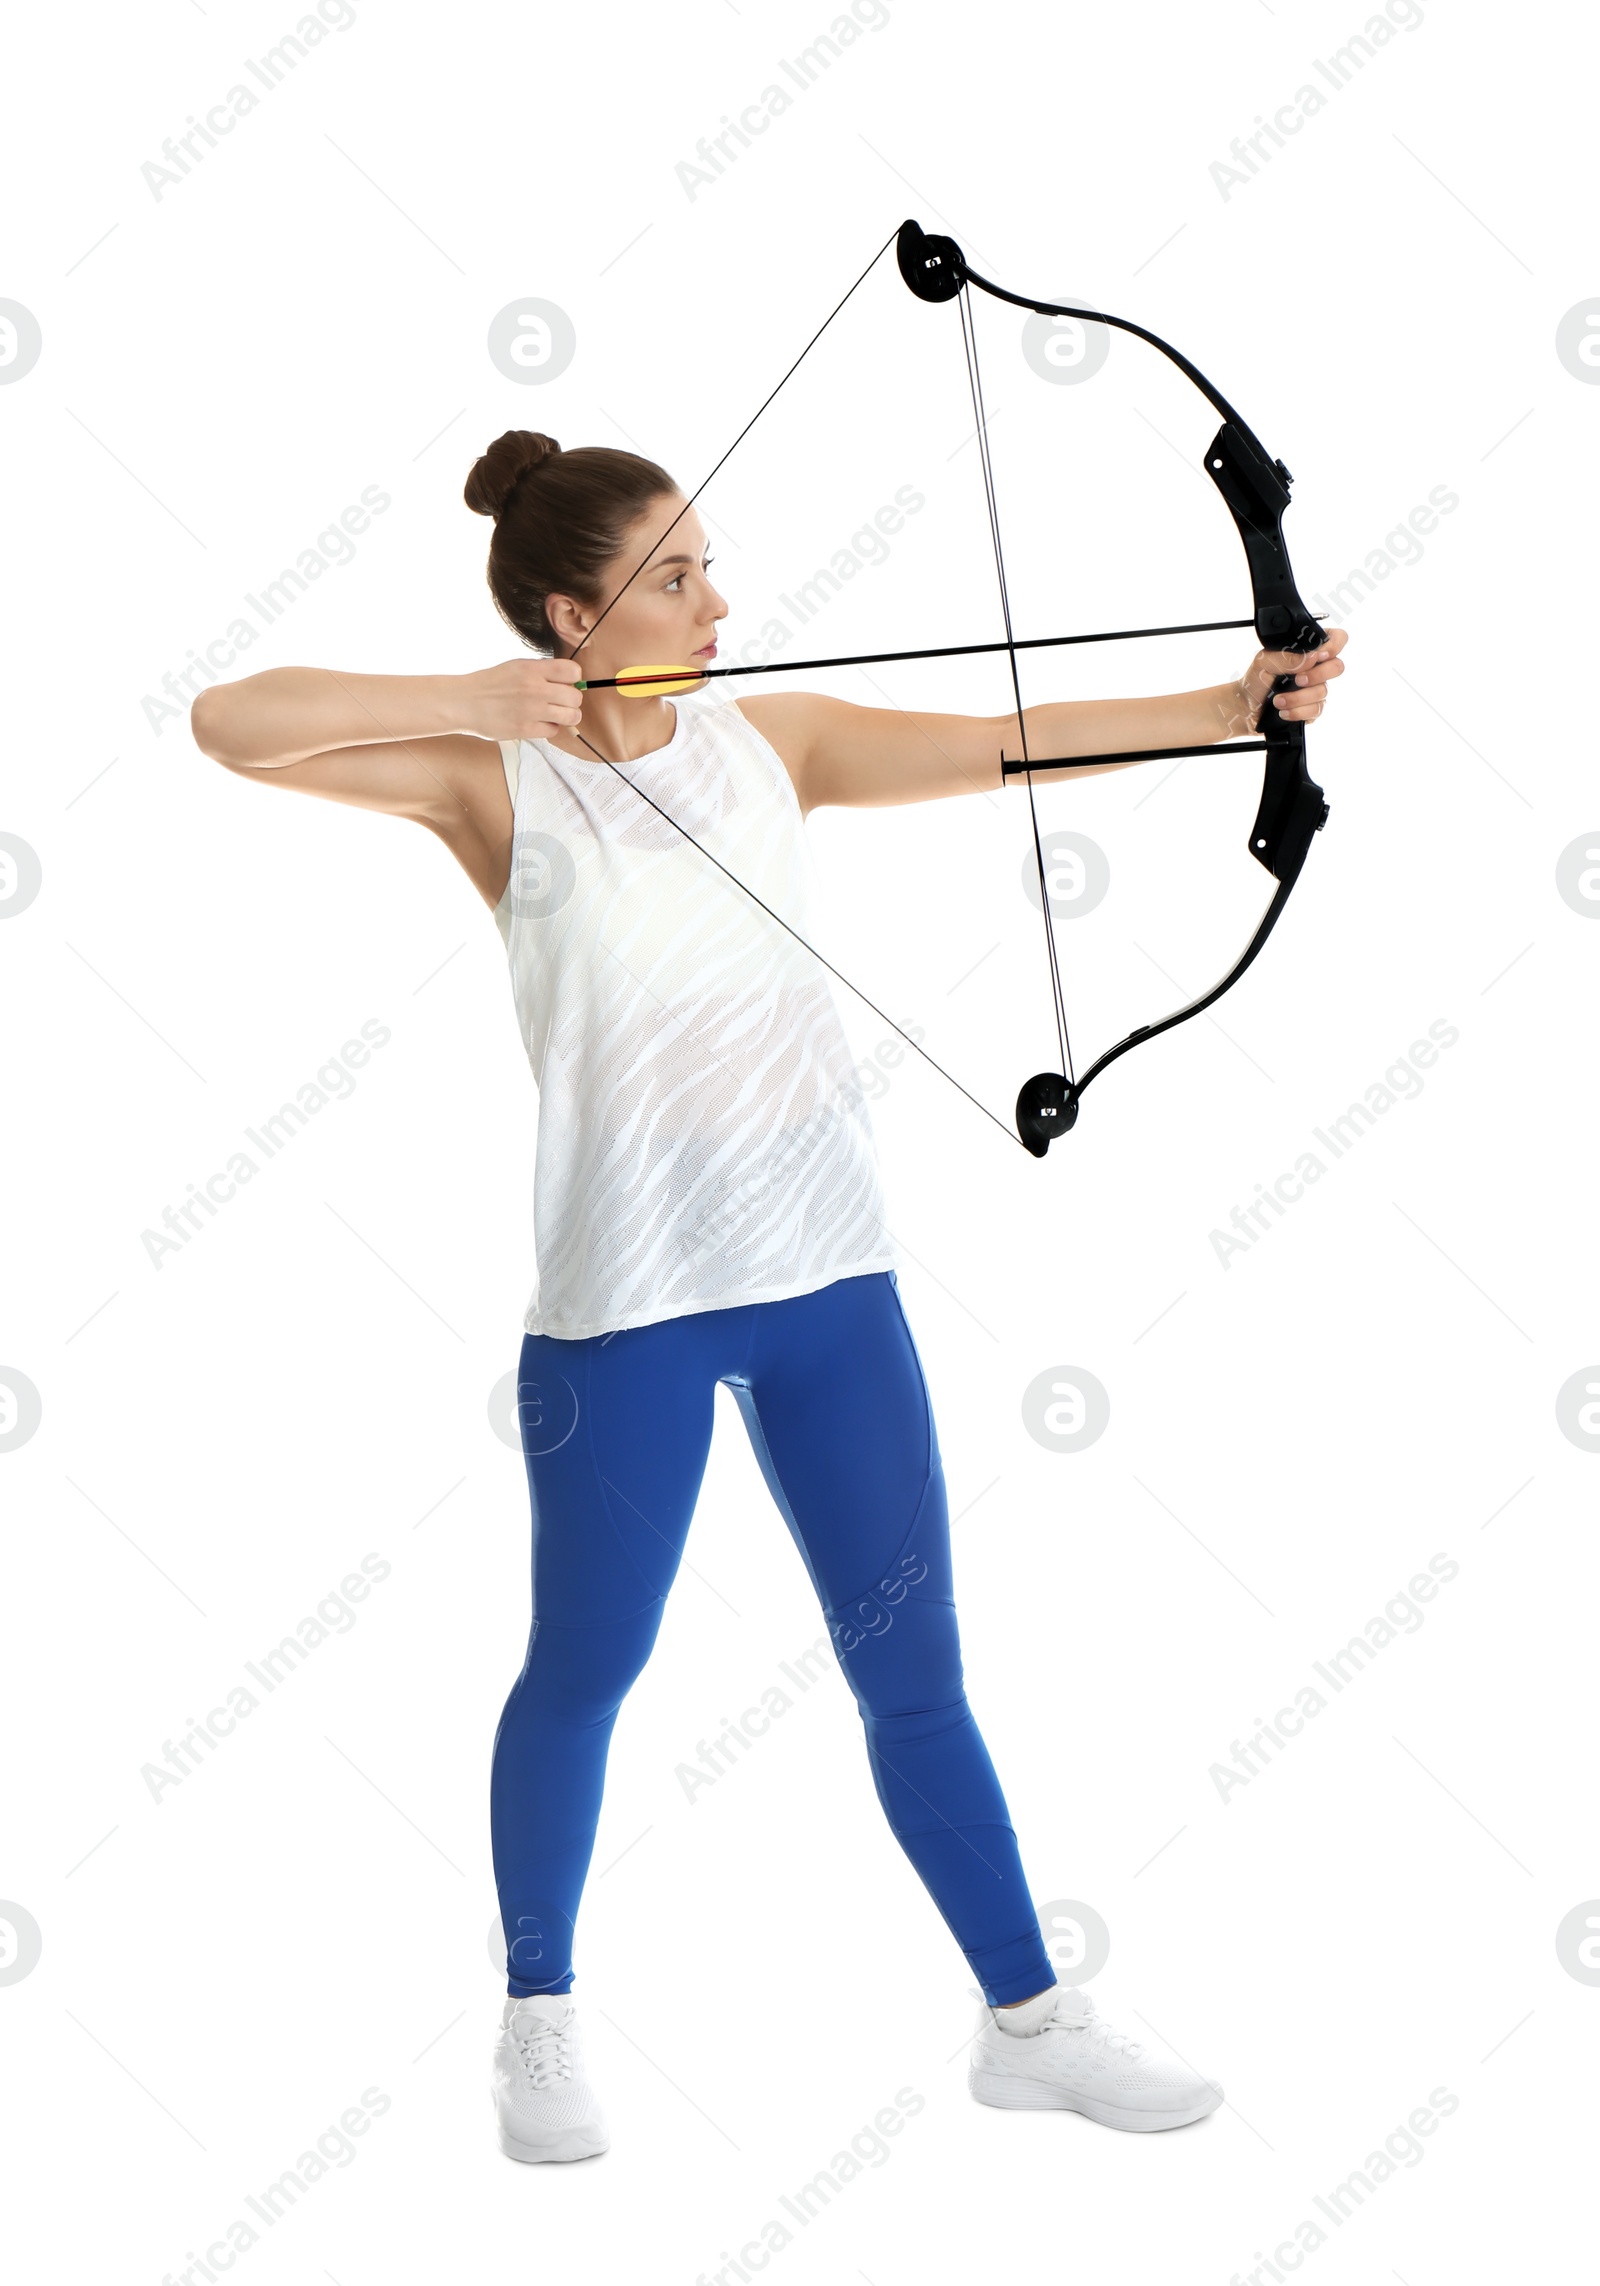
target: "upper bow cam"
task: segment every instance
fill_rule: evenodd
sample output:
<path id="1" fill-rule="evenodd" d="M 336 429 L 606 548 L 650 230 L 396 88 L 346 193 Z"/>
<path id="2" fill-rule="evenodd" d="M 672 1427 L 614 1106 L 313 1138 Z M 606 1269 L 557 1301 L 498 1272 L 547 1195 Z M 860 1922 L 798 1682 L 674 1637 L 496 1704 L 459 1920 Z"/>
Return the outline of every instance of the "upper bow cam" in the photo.
<path id="1" fill-rule="evenodd" d="M 953 299 L 967 281 L 968 271 L 960 246 L 948 236 L 925 233 L 913 219 L 903 223 L 896 240 L 897 263 L 904 281 L 917 297 L 934 304 Z"/>

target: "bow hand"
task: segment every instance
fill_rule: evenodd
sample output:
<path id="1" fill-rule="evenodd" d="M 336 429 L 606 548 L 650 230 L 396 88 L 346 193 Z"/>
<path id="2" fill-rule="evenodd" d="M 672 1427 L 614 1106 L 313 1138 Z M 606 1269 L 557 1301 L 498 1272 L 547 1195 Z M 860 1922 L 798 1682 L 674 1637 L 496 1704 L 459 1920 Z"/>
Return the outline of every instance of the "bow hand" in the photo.
<path id="1" fill-rule="evenodd" d="M 1260 650 L 1235 687 L 1234 702 L 1226 710 L 1223 736 L 1240 737 L 1263 731 L 1269 705 L 1281 722 L 1311 723 L 1319 718 L 1327 701 L 1327 684 L 1345 671 L 1340 655 L 1349 639 L 1344 629 L 1328 628 L 1323 644 L 1311 652 Z"/>

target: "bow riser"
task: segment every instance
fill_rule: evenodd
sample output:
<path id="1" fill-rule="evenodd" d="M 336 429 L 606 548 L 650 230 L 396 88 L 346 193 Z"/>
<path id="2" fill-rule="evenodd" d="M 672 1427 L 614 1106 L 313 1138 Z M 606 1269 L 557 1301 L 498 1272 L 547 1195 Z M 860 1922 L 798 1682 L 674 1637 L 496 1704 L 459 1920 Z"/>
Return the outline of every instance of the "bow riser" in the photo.
<path id="1" fill-rule="evenodd" d="M 1326 633 L 1299 596 L 1282 535 L 1282 516 L 1289 503 L 1292 478 L 1281 460 L 1269 461 L 1251 432 L 1230 421 L 1223 424 L 1205 453 L 1204 465 L 1234 519 L 1245 550 L 1251 579 L 1256 635 L 1264 648 L 1303 652 L 1313 650 L 1323 642 Z"/>
<path id="2" fill-rule="evenodd" d="M 1307 766 L 1303 725 L 1283 723 L 1269 699 L 1260 724 L 1268 740 L 1261 799 L 1248 842 L 1251 855 L 1284 887 L 1292 887 L 1304 863 L 1313 837 L 1326 823 L 1330 808 L 1321 787 L 1311 780 Z"/>

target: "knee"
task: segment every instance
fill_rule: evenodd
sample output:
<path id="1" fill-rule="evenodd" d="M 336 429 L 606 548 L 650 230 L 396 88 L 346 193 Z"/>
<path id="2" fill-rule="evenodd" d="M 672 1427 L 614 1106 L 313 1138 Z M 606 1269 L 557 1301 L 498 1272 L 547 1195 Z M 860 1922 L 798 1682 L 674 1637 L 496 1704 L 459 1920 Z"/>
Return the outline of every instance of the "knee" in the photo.
<path id="1" fill-rule="evenodd" d="M 965 1705 L 959 1636 L 953 1604 L 908 1597 L 893 1607 L 877 1605 L 870 1598 L 828 1615 L 831 1634 L 849 1685 L 864 1715 L 886 1717 Z"/>
<path id="2" fill-rule="evenodd" d="M 513 1695 L 525 1706 L 582 1726 L 612 1719 L 647 1662 L 659 1624 L 659 1606 L 629 1621 L 575 1628 L 536 1620 L 532 1631 L 527 1657 Z"/>

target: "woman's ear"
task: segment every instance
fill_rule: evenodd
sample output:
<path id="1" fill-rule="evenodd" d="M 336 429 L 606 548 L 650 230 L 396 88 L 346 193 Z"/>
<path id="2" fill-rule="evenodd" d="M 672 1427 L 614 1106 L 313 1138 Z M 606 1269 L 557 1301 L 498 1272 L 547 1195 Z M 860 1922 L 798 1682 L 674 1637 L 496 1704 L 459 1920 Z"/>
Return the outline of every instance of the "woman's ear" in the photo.
<path id="1" fill-rule="evenodd" d="M 564 643 L 575 646 L 588 631 L 589 623 L 587 616 L 574 598 L 563 594 L 551 593 L 545 599 L 545 615 L 552 629 Z"/>

